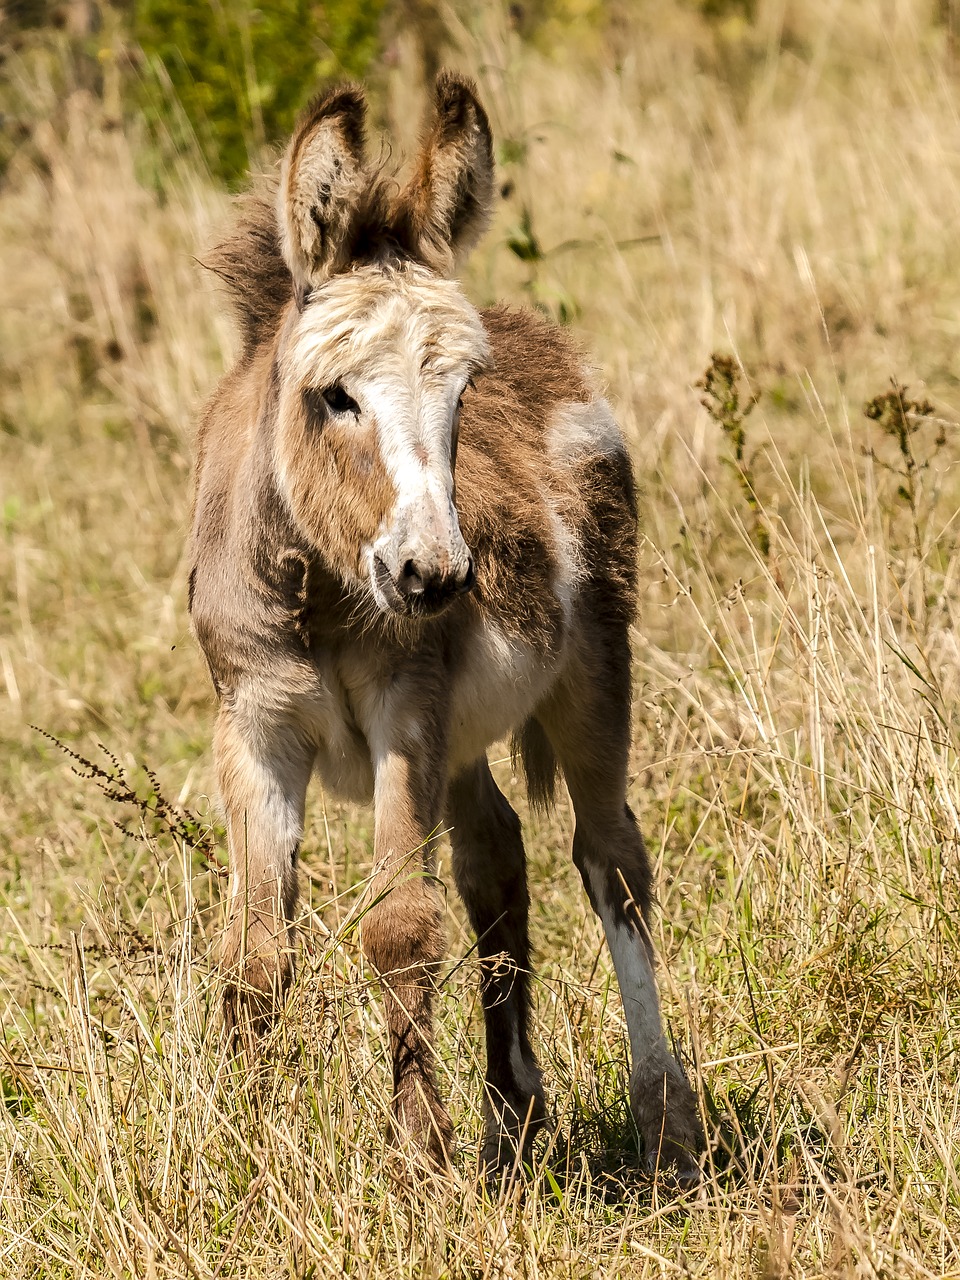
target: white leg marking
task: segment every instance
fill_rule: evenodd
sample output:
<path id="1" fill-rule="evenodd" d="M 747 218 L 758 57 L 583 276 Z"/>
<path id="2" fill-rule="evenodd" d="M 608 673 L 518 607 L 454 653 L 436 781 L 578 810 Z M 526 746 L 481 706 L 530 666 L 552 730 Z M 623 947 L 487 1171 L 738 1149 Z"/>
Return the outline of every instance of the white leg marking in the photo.
<path id="1" fill-rule="evenodd" d="M 607 899 L 607 881 L 597 867 L 589 866 L 588 872 L 594 897 L 600 908 L 600 914 L 621 992 L 631 1047 L 632 1067 L 634 1071 L 640 1064 L 659 1058 L 666 1050 L 660 1015 L 659 999 L 655 977 L 646 947 L 637 931 L 624 922 L 622 915 L 612 908 Z"/>
<path id="2" fill-rule="evenodd" d="M 657 1170 L 661 1160 L 677 1163 L 681 1179 L 695 1181 L 699 1176 L 696 1153 L 702 1142 L 702 1131 L 695 1099 L 682 1072 L 667 1047 L 662 1028 L 657 987 L 649 952 L 638 934 L 607 899 L 607 880 L 598 867 L 588 865 L 588 874 L 594 898 L 598 905 L 620 985 L 631 1046 L 631 1106 L 646 1147 L 646 1162 L 651 1171 Z"/>

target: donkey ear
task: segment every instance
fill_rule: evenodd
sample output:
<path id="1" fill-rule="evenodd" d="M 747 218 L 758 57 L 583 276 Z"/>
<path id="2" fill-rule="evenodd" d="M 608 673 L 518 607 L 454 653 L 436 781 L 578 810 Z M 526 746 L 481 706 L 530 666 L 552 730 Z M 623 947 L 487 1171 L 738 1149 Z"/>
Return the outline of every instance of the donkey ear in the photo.
<path id="1" fill-rule="evenodd" d="M 298 305 L 302 305 L 306 293 L 344 265 L 349 246 L 349 234 L 357 204 L 369 181 L 364 162 L 364 125 L 367 105 L 361 88 L 348 84 L 312 101 L 301 114 L 283 159 L 278 197 L 277 215 L 283 256 L 292 276 Z"/>
<path id="2" fill-rule="evenodd" d="M 493 200 L 494 165 L 489 120 L 476 95 L 475 86 L 464 77 L 443 71 L 436 80 L 434 117 L 422 147 L 416 171 L 404 198 L 414 244 L 431 265 L 442 271 L 449 271 L 461 261 L 482 235 L 488 223 Z"/>

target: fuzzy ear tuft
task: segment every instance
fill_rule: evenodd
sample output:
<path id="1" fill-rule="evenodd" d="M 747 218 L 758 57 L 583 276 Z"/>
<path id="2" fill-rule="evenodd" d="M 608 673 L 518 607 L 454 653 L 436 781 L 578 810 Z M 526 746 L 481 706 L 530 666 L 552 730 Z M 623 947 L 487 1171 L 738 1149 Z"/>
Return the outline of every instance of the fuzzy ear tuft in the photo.
<path id="1" fill-rule="evenodd" d="M 364 160 L 366 101 L 361 87 L 347 84 L 313 100 L 302 112 L 284 157 L 278 194 L 277 216 L 283 256 L 293 278 L 295 295 L 300 306 L 309 290 L 346 265 L 352 221 L 369 180 Z"/>
<path id="2" fill-rule="evenodd" d="M 436 81 L 433 119 L 425 137 L 415 173 L 402 198 L 411 238 L 421 256 L 439 271 L 448 272 L 454 269 L 480 239 L 488 224 L 493 201 L 494 167 L 490 124 L 471 81 L 452 72 L 441 72 Z"/>

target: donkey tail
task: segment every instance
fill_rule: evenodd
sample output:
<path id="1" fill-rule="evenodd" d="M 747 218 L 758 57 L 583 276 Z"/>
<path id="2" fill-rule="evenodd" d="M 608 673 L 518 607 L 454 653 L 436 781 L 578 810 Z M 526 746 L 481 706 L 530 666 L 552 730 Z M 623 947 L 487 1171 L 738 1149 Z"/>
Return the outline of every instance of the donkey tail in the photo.
<path id="1" fill-rule="evenodd" d="M 550 807 L 555 799 L 558 765 L 553 749 L 541 725 L 536 719 L 529 718 L 512 739 L 511 747 L 515 766 L 519 760 L 526 780 L 527 793 L 530 803 L 537 809 L 544 810 Z"/>

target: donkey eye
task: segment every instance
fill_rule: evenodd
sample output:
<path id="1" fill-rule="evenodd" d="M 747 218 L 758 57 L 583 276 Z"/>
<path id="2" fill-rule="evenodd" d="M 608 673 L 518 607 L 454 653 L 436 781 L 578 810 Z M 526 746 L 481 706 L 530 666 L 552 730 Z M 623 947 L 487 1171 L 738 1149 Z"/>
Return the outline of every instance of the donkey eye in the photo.
<path id="1" fill-rule="evenodd" d="M 323 390 L 322 395 L 324 401 L 330 411 L 336 414 L 353 413 L 359 415 L 359 404 L 346 392 L 341 384 L 337 383 Z"/>

